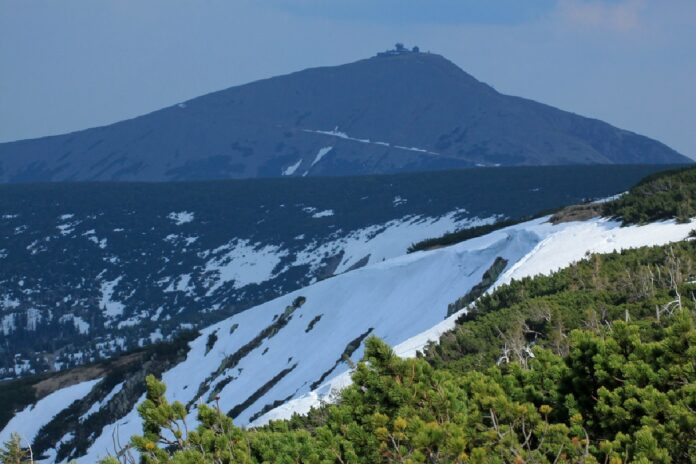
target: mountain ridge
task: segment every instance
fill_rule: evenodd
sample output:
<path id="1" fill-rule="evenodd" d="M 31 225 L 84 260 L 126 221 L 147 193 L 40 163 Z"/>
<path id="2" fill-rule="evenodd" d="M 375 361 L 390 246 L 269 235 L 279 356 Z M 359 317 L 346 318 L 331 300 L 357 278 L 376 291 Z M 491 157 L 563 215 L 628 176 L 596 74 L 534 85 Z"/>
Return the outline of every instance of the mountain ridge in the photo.
<path id="1" fill-rule="evenodd" d="M 307 69 L 220 90 L 133 118 L 103 126 L 64 134 L 0 144 L 0 182 L 95 180 L 135 180 L 154 181 L 283 176 L 371 174 L 481 166 L 512 165 L 683 163 L 691 161 L 660 142 L 581 116 L 523 98 L 503 95 L 438 54 L 407 52 L 394 55 L 373 57 L 342 65 Z"/>
<path id="2" fill-rule="evenodd" d="M 80 365 L 173 336 L 178 332 L 208 324 L 313 282 L 405 253 L 410 244 L 432 236 L 505 217 L 517 219 L 569 203 L 616 194 L 664 166 L 583 166 L 579 167 L 505 167 L 363 177 L 255 179 L 165 183 L 61 183 L 0 185 L 0 335 L 4 338 L 0 353 L 0 379 Z"/>
<path id="3" fill-rule="evenodd" d="M 156 374 L 167 384 L 167 399 L 204 410 L 206 404 L 234 418 L 239 425 L 260 425 L 271 419 L 281 419 L 331 400 L 345 384 L 353 363 L 364 354 L 366 335 L 374 335 L 399 348 L 398 355 L 412 356 L 455 326 L 458 318 L 468 319 L 467 308 L 443 321 L 449 313 L 447 304 L 484 282 L 487 272 L 502 258 L 506 263 L 487 288 L 504 290 L 490 297 L 498 306 L 517 301 L 525 294 L 505 290 L 507 284 L 535 286 L 532 276 L 549 274 L 574 262 L 586 259 L 589 253 L 602 253 L 678 242 L 692 236 L 696 171 L 692 169 L 655 175 L 606 208 L 614 218 L 594 218 L 584 221 L 552 223 L 545 217 L 512 226 L 444 248 L 394 257 L 299 289 L 207 327 L 191 339 L 169 349 Z M 144 385 L 127 381 L 129 372 L 95 374 L 43 397 L 34 408 L 28 399 L 0 434 L 1 439 L 20 427 L 27 440 L 35 442 L 37 452 L 47 454 L 49 463 L 75 457 L 80 462 L 95 462 L 113 450 L 114 433 L 124 438 L 140 432 L 142 423 L 134 406 L 144 400 Z M 477 345 L 477 339 L 448 336 L 445 355 Z M 192 407 L 185 412 L 187 425 L 192 428 L 201 423 Z M 651 314 L 654 309 L 649 289 L 642 288 L 646 296 L 643 310 Z M 632 290 L 622 279 L 611 285 Z M 687 286 L 689 271 L 684 271 L 682 282 Z M 487 337 L 500 341 L 495 333 L 486 331 Z M 59 411 L 52 418 L 40 411 Z M 636 209 L 650 216 L 634 216 Z M 580 292 L 586 287 L 567 285 Z M 547 291 L 539 287 L 537 294 L 546 295 Z M 584 307 L 585 300 L 571 300 Z M 591 271 L 592 262 L 581 265 Z M 528 311 L 539 312 L 536 303 Z M 690 268 L 690 262 L 684 261 L 684 269 Z M 615 306 L 624 311 L 622 301 Z M 659 199 L 652 194 L 660 189 Z M 310 417 L 292 421 L 314 420 Z M 602 279 L 595 279 L 598 288 Z"/>

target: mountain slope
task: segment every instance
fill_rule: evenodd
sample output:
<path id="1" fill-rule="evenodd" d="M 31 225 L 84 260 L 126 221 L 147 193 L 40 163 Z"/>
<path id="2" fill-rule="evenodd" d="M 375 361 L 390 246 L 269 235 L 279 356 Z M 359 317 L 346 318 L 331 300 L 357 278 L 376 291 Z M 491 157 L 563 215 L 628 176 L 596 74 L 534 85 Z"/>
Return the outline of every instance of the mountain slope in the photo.
<path id="1" fill-rule="evenodd" d="M 80 365 L 173 337 L 178 333 L 212 324 L 243 310 L 327 277 L 404 254 L 410 243 L 499 217 L 521 218 L 541 210 L 621 192 L 659 166 L 586 166 L 582 167 L 498 168 L 369 177 L 274 179 L 181 183 L 119 183 L 16 185 L 0 186 L 0 335 L 0 379 Z"/>
<path id="2" fill-rule="evenodd" d="M 680 297 L 695 289 L 690 277 L 696 257 L 696 244 L 691 240 L 665 246 L 656 246 L 605 254 L 595 254 L 554 274 L 516 281 L 479 299 L 457 322 L 456 329 L 445 334 L 418 359 L 402 359 L 377 337 L 366 340 L 365 356 L 351 376 L 355 384 L 342 391 L 336 403 L 314 409 L 310 414 L 248 430 L 234 426 L 230 418 L 212 406 L 199 405 L 201 424 L 180 442 L 166 447 L 170 433 L 159 433 L 160 427 L 176 428 L 181 421 L 166 418 L 184 406 L 167 402 L 164 384 L 151 377 L 148 381 L 148 400 L 140 408 L 145 436 L 132 439 L 129 451 L 173 462 L 213 462 L 212 454 L 252 463 L 281 462 L 320 463 L 346 462 L 370 464 L 380 462 L 486 463 L 490 462 L 579 463 L 619 462 L 692 463 L 696 444 L 694 405 L 696 330 L 693 301 Z"/>
<path id="3" fill-rule="evenodd" d="M 69 134 L 0 144 L 0 182 L 84 180 L 146 180 L 151 181 L 317 175 L 371 174 L 484 165 L 547 165 L 578 164 L 685 163 L 689 160 L 663 144 L 603 123 L 521 98 L 505 96 L 477 80 L 440 55 L 410 52 L 372 58 L 340 66 L 310 69 L 216 92 L 126 121 Z"/>
<path id="4" fill-rule="evenodd" d="M 243 425 L 254 419 L 258 423 L 306 408 L 319 399 L 330 399 L 331 388 L 361 355 L 365 337 L 373 333 L 398 348 L 401 355 L 410 355 L 454 325 L 455 315 L 446 320 L 449 304 L 472 289 L 500 258 L 506 261 L 503 272 L 495 277 L 494 287 L 525 276 L 551 272 L 585 256 L 587 252 L 605 252 L 646 245 L 663 244 L 684 239 L 694 227 L 692 223 L 679 224 L 672 220 L 640 226 L 621 226 L 621 221 L 597 218 L 581 222 L 548 223 L 546 217 L 513 226 L 445 248 L 390 259 L 322 281 L 241 313 L 203 330 L 190 344 L 185 360 L 167 369 L 161 376 L 168 386 L 167 397 L 192 405 L 201 402 L 215 404 Z M 109 409 L 112 387 L 101 387 L 99 395 L 69 405 L 69 411 L 53 419 L 45 416 L 34 428 L 46 427 L 42 430 L 28 430 L 43 444 L 38 451 L 51 453 L 58 460 L 86 453 L 81 462 L 93 462 L 113 447 L 113 434 L 118 433 L 123 441 L 126 436 L 140 431 L 141 423 L 134 409 L 115 416 Z M 79 419 L 93 409 L 92 417 L 101 432 L 95 433 L 95 425 L 83 426 Z M 192 409 L 187 420 L 189 428 L 197 423 Z M 28 406 L 15 421 L 32 414 Z M 290 406 L 280 410 L 268 410 L 285 402 Z M 0 435 L 4 437 L 10 430 L 6 427 Z M 81 381 L 94 380 L 98 375 Z"/>

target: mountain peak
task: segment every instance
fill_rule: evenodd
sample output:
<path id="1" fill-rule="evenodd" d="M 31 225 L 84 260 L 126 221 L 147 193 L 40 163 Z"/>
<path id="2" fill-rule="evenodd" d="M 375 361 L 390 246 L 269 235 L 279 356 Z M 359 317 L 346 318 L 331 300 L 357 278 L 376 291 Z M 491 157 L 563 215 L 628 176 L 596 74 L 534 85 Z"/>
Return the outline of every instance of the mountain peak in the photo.
<path id="1" fill-rule="evenodd" d="M 398 45 L 370 58 L 338 66 L 313 68 L 219 91 L 130 120 L 65 135 L 0 144 L 0 182 L 83 180 L 129 180 L 150 181 L 320 175 L 355 175 L 479 166 L 591 164 L 659 164 L 684 163 L 690 160 L 659 142 L 589 119 L 528 100 L 503 95 L 479 81 L 442 56 Z"/>

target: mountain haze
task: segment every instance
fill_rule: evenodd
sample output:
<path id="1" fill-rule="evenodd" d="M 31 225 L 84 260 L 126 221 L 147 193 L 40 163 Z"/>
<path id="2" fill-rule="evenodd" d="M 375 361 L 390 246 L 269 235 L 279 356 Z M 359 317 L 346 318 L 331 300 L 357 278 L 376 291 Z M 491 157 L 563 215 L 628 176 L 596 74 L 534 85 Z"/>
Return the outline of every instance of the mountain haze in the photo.
<path id="1" fill-rule="evenodd" d="M 215 92 L 132 119 L 68 134 L 0 144 L 0 182 L 115 180 L 151 181 L 319 175 L 372 174 L 478 166 L 523 165 L 682 163 L 690 160 L 661 143 L 593 119 L 583 117 L 523 98 L 502 95 L 438 54 L 403 52 L 387 54 L 339 66 L 309 69 Z"/>

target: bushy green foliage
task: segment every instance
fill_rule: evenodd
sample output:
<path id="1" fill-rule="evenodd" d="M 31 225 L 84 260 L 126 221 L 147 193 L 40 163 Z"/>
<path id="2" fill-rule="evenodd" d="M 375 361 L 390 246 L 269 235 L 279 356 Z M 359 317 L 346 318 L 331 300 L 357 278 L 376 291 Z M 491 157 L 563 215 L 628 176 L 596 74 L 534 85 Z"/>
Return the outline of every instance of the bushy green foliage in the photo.
<path id="1" fill-rule="evenodd" d="M 687 168 L 676 171 L 670 171 L 651 175 L 632 188 L 627 195 L 605 205 L 605 214 L 623 219 L 624 224 L 641 224 L 653 221 L 675 218 L 684 223 L 696 215 L 696 168 Z"/>
<path id="2" fill-rule="evenodd" d="M 601 213 L 606 216 L 618 218 L 625 224 L 643 224 L 655 221 L 675 218 L 682 222 L 687 222 L 691 218 L 696 216 L 696 168 L 685 168 L 677 170 L 671 170 L 650 175 L 631 188 L 627 194 L 615 200 L 604 203 L 601 207 Z M 407 249 L 408 253 L 427 250 L 451 245 L 487 234 L 493 231 L 556 212 L 559 208 L 551 208 L 533 215 L 521 216 L 516 219 L 507 219 L 498 221 L 492 224 L 472 227 L 444 234 L 440 237 L 430 238 L 413 244 Z"/>
<path id="3" fill-rule="evenodd" d="M 163 383 L 149 377 L 147 399 L 138 409 L 144 420 L 144 435 L 133 439 L 129 448 L 138 452 L 143 463 L 466 463 L 505 463 L 688 462 L 696 452 L 696 342 L 692 276 L 696 247 L 693 242 L 594 256 L 554 275 L 514 282 L 481 299 L 471 313 L 420 358 L 402 359 L 376 337 L 367 338 L 365 357 L 353 373 L 353 385 L 344 390 L 338 403 L 258 429 L 239 429 L 217 408 L 198 406 L 199 427 L 187 432 L 184 405 L 165 400 Z"/>
<path id="4" fill-rule="evenodd" d="M 497 230 L 529 220 L 530 217 L 523 218 L 514 220 L 501 220 L 491 224 L 471 227 L 452 232 L 446 233 L 439 237 L 426 239 L 416 243 L 411 244 L 407 250 L 408 254 L 418 251 L 424 251 L 432 249 L 451 245 L 477 237 L 482 236 Z"/>
<path id="5" fill-rule="evenodd" d="M 9 439 L 5 442 L 0 450 L 0 464 L 21 464 L 30 462 L 30 453 L 21 446 L 21 438 L 17 433 L 12 433 Z"/>

